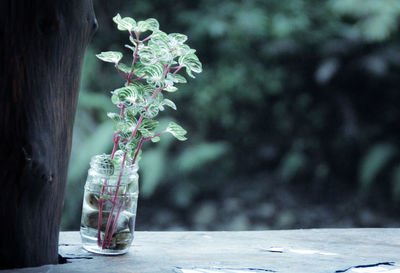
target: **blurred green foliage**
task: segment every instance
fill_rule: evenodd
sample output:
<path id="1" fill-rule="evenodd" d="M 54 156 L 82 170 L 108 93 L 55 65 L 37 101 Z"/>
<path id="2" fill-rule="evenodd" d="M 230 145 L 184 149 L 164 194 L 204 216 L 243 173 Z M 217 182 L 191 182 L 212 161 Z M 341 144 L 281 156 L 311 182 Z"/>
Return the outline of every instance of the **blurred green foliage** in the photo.
<path id="1" fill-rule="evenodd" d="M 178 147 L 174 141 L 167 141 L 157 146 L 147 145 L 144 149 L 141 165 L 142 198 L 181 208 L 188 208 L 204 196 L 217 193 L 232 185 L 237 177 L 250 181 L 246 186 L 256 189 L 267 188 L 268 180 L 253 179 L 258 173 L 267 172 L 283 183 L 305 185 L 320 198 L 330 195 L 332 187 L 338 186 L 357 192 L 365 198 L 377 195 L 385 197 L 387 209 L 400 202 L 400 169 L 399 164 L 400 100 L 399 83 L 400 57 L 399 34 L 400 2 L 396 0 L 331 0 L 327 1 L 307 0 L 290 0 L 272 1 L 252 0 L 146 1 L 98 0 L 95 8 L 99 23 L 99 30 L 86 53 L 81 92 L 76 120 L 63 225 L 63 229 L 76 229 L 79 225 L 80 200 L 74 200 L 81 194 L 90 156 L 110 150 L 112 132 L 106 120 L 106 112 L 110 111 L 109 92 L 119 86 L 121 82 L 116 72 L 95 59 L 94 54 L 106 50 L 121 50 L 125 36 L 116 30 L 111 18 L 117 13 L 140 19 L 155 17 L 166 32 L 185 33 L 189 38 L 188 44 L 197 49 L 204 71 L 195 81 L 191 81 L 177 94 L 171 95 L 180 111 L 168 113 L 188 129 L 188 141 Z"/>

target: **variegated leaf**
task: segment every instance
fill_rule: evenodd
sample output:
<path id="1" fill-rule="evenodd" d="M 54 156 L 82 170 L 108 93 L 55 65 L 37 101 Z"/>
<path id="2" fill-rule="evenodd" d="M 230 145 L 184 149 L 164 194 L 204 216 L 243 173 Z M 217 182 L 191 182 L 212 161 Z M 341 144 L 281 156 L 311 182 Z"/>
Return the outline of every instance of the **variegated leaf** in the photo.
<path id="1" fill-rule="evenodd" d="M 139 129 L 138 129 L 145 138 L 150 137 L 154 135 L 154 132 L 159 122 L 154 120 L 143 120 L 140 125 Z"/>
<path id="2" fill-rule="evenodd" d="M 121 59 L 122 59 L 123 55 L 121 52 L 113 51 L 108 51 L 104 52 L 100 52 L 102 53 L 96 55 L 96 57 L 103 61 L 117 64 Z"/>
<path id="3" fill-rule="evenodd" d="M 161 104 L 162 105 L 168 106 L 169 107 L 175 110 L 177 110 L 177 108 L 174 102 L 168 99 L 164 99 Z"/>
<path id="4" fill-rule="evenodd" d="M 170 122 L 166 130 L 166 132 L 167 132 L 171 133 L 174 137 L 181 141 L 184 141 L 188 139 L 185 136 L 187 132 L 185 129 L 184 129 L 179 125 L 173 122 Z"/>
<path id="5" fill-rule="evenodd" d="M 128 30 L 129 31 L 133 31 L 136 27 L 137 26 L 136 22 L 133 18 L 127 17 L 121 18 L 120 14 L 117 14 L 114 18 L 113 16 L 113 21 L 117 24 L 117 28 L 122 31 Z"/>

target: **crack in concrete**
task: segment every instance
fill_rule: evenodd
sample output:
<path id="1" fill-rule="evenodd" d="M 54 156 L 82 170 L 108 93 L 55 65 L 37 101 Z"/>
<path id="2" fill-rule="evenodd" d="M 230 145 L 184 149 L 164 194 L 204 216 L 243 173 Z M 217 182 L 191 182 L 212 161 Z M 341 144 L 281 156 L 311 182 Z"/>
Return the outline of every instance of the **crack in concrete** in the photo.
<path id="1" fill-rule="evenodd" d="M 343 273 L 355 268 L 362 268 L 377 267 L 383 265 L 389 266 L 393 266 L 396 264 L 393 262 L 383 262 L 379 263 L 366 265 L 361 265 L 353 266 L 343 270 L 338 270 L 334 272 L 336 273 Z"/>

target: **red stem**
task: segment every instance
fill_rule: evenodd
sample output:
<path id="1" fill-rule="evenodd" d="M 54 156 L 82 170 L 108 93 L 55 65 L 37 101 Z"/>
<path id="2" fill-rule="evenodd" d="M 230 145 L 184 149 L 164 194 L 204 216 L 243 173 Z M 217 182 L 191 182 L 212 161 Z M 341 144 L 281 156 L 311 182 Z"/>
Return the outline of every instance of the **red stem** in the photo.
<path id="1" fill-rule="evenodd" d="M 107 223 L 102 244 L 102 249 L 109 247 L 113 233 L 114 233 L 117 222 L 122 206 L 120 205 L 116 216 L 110 233 L 108 232 L 112 221 L 117 199 L 121 180 L 123 173 L 127 154 L 125 151 L 123 158 L 120 172 L 113 200 L 113 205 L 110 212 Z M 128 77 L 123 76 L 118 68 L 118 63 L 116 66 L 118 72 L 123 78 L 127 80 L 127 85 L 129 86 L 133 72 L 133 67 L 137 59 L 137 53 L 139 45 L 139 42 L 136 42 L 136 48 L 134 54 L 134 58 L 132 62 L 132 69 Z M 107 181 L 105 181 L 102 190 L 101 197 L 99 203 L 100 206 L 99 211 L 98 238 L 98 244 L 100 244 L 101 215 L 102 211 L 103 200 L 102 198 Z M 142 137 L 140 141 L 133 160 L 131 164 L 134 164 L 136 160 L 141 147 L 145 139 Z M 143 119 L 141 115 L 130 138 L 131 139 L 134 137 Z M 114 155 L 120 139 L 119 136 L 115 140 L 112 154 L 110 159 L 113 159 Z M 156 89 L 151 97 L 154 99 L 157 93 L 163 91 L 160 89 Z M 120 114 L 122 117 L 126 106 L 122 106 Z M 164 77 L 165 77 L 169 70 L 167 66 L 165 66 Z M 134 80 L 138 80 L 144 77 L 143 76 Z M 129 32 L 133 39 L 133 36 L 130 30 Z M 153 137 L 159 136 L 162 132 Z M 180 67 L 175 72 L 179 71 Z M 149 38 L 148 36 L 145 40 Z M 146 106 L 146 111 L 148 108 Z"/>
<path id="2" fill-rule="evenodd" d="M 115 66 L 119 74 L 123 79 L 128 80 L 128 79 L 125 74 L 124 76 L 119 69 L 118 67 L 118 63 L 117 62 Z"/>
<path id="3" fill-rule="evenodd" d="M 111 238 L 113 234 L 108 234 L 108 233 L 111 223 L 116 204 L 116 200 L 118 196 L 119 189 L 121 180 L 123 174 L 126 157 L 127 153 L 125 151 L 123 157 L 123 158 L 121 166 L 121 170 L 119 176 L 117 184 L 115 191 L 115 194 L 113 200 L 113 205 L 108 218 L 107 224 L 103 241 L 102 248 L 103 250 L 106 246 L 106 244 L 107 240 L 111 240 Z M 118 220 L 117 216 L 114 221 L 116 222 Z"/>
<path id="4" fill-rule="evenodd" d="M 144 141 L 148 141 L 152 139 L 165 133 L 167 132 L 165 131 L 163 131 L 151 137 L 145 138 L 144 137 Z"/>
<path id="5" fill-rule="evenodd" d="M 145 42 L 151 39 L 152 37 L 152 35 L 149 35 L 149 36 L 142 40 L 142 42 Z"/>
<path id="6" fill-rule="evenodd" d="M 172 73 L 175 74 L 178 72 L 180 72 L 178 71 L 184 67 L 182 66 L 178 66 L 180 67 L 176 67 L 176 70 Z"/>
<path id="7" fill-rule="evenodd" d="M 103 197 L 105 189 L 105 188 L 107 185 L 107 181 L 106 179 L 102 187 L 102 190 L 99 201 L 99 208 L 98 225 L 97 244 L 100 246 L 102 244 L 104 244 L 104 240 L 106 236 L 106 233 L 105 233 L 103 241 L 103 243 L 101 241 L 101 225 L 102 219 L 103 201 Z M 118 146 L 119 141 L 120 137 L 118 135 L 115 139 L 115 136 L 120 132 L 118 131 L 113 135 L 114 145 L 113 150 L 111 156 L 111 161 L 114 157 L 115 153 Z M 121 116 L 125 115 L 124 114 L 125 106 L 124 104 L 121 108 L 120 115 Z M 110 219 L 110 218 L 111 214 L 109 217 L 109 221 Z"/>
<path id="8" fill-rule="evenodd" d="M 131 80 L 131 82 L 137 81 L 144 78 L 146 75 L 144 75 L 140 77 L 135 79 Z"/>
<path id="9" fill-rule="evenodd" d="M 151 98 L 154 99 L 157 93 L 163 91 L 160 89 L 156 89 L 153 94 Z M 146 109 L 147 112 L 148 107 L 144 108 Z"/>
<path id="10" fill-rule="evenodd" d="M 136 46 L 135 51 L 133 55 L 134 56 L 131 66 L 131 71 L 129 75 L 127 81 L 128 79 L 128 87 L 129 85 L 129 84 L 133 75 L 133 68 L 136 62 L 138 56 L 137 51 L 138 53 L 139 43 L 140 42 L 136 42 Z M 132 36 L 131 32 L 130 33 Z"/>
<path id="11" fill-rule="evenodd" d="M 142 117 L 141 115 L 137 123 L 131 136 L 130 137 L 131 140 L 135 135 L 143 119 L 143 115 Z M 147 111 L 147 108 L 146 109 Z"/>
<path id="12" fill-rule="evenodd" d="M 143 119 L 143 115 L 142 117 L 141 115 L 134 129 L 134 131 L 133 131 L 131 136 L 130 137 L 131 140 L 135 135 Z M 156 89 L 153 94 L 152 97 L 153 100 L 154 98 L 158 92 L 159 91 L 161 91 L 161 89 Z M 146 106 L 145 110 L 147 111 L 148 107 Z M 138 149 L 135 154 L 135 156 L 138 152 Z"/>
<path id="13" fill-rule="evenodd" d="M 126 154 L 125 152 L 118 181 L 116 191 L 114 197 L 113 207 L 108 219 L 107 224 L 106 230 L 104 234 L 104 238 L 102 244 L 102 249 L 104 249 L 108 231 L 110 223 L 113 217 L 113 212 L 115 208 L 115 201 L 118 195 L 120 181 L 123 173 L 123 170 L 126 158 Z M 97 242 L 100 247 L 101 241 L 101 235 L 100 237 L 101 231 L 102 213 L 103 205 L 103 197 L 106 185 L 108 184 L 106 179 L 103 185 L 101 195 L 99 201 L 99 208 L 98 227 Z M 132 68 L 128 78 L 122 74 L 118 67 L 118 63 L 115 66 L 120 76 L 126 80 L 127 80 L 127 86 L 129 86 L 133 73 L 133 67 L 137 59 L 137 55 L 139 44 L 137 41 L 132 64 Z M 119 133 L 118 131 L 114 134 L 113 139 L 114 145 L 111 156 L 111 160 L 113 159 L 116 151 L 119 144 L 120 137 L 115 135 Z M 123 105 L 120 112 L 120 116 L 124 116 L 125 105 Z M 129 32 L 133 39 L 134 38 L 130 30 Z M 144 77 L 144 76 L 134 80 L 134 81 L 138 80 Z M 116 218 L 114 224 L 117 222 L 118 214 Z M 111 238 L 113 231 L 109 237 Z"/>
<path id="14" fill-rule="evenodd" d="M 135 164 L 137 157 L 143 143 L 146 139 L 142 138 L 141 139 L 139 143 L 138 147 L 135 153 L 134 160 L 133 158 L 131 165 Z M 143 117 L 142 115 L 139 119 L 139 120 L 131 137 L 132 139 L 136 133 L 136 132 L 139 127 L 139 126 L 143 119 Z M 162 92 L 162 89 L 156 89 L 153 94 L 152 97 L 153 100 L 158 92 Z M 165 67 L 164 75 L 167 73 L 168 69 L 169 68 Z M 146 111 L 147 111 L 148 107 L 145 107 Z M 157 134 L 156 136 L 158 136 Z"/>
<path id="15" fill-rule="evenodd" d="M 165 78 L 169 70 L 168 67 L 168 65 L 164 65 L 164 78 Z"/>
<path id="16" fill-rule="evenodd" d="M 111 233 L 110 231 L 111 236 L 109 236 L 108 241 L 107 239 L 106 246 L 104 247 L 108 248 L 111 242 L 112 234 L 114 233 L 117 222 L 118 219 L 122 208 L 124 204 L 120 199 L 119 206 L 119 208 L 114 222 L 112 226 Z"/>
<path id="17" fill-rule="evenodd" d="M 125 162 L 126 158 L 126 154 L 125 152 L 118 181 L 113 204 L 112 211 L 109 216 L 105 233 L 104 234 L 104 238 L 102 244 L 102 249 L 106 248 L 105 247 L 105 243 L 107 238 L 107 234 L 109 227 L 109 225 L 113 217 L 113 212 L 115 208 L 115 199 L 117 198 L 118 194 L 120 181 L 123 173 L 123 169 Z M 101 231 L 101 222 L 102 214 L 103 198 L 104 190 L 108 181 L 106 180 L 102 187 L 101 197 L 99 201 L 99 209 L 98 240 L 99 245 L 101 241 L 100 235 Z M 129 86 L 133 73 L 133 67 L 137 59 L 137 55 L 139 44 L 137 41 L 133 60 L 132 63 L 132 68 L 128 78 L 122 74 L 118 67 L 118 64 L 116 64 L 116 68 L 121 77 L 127 80 L 127 86 Z M 119 143 L 120 137 L 118 136 L 114 142 L 113 150 L 111 156 L 111 160 L 113 159 Z M 120 116 L 124 116 L 125 105 L 123 105 L 121 109 Z M 130 30 L 129 32 L 133 39 L 134 38 Z M 119 131 L 114 134 L 113 141 L 116 135 Z M 117 221 L 118 217 L 117 215 L 115 222 Z M 109 237 L 111 238 L 113 231 Z M 139 80 L 139 78 L 134 80 Z M 145 76 L 141 77 L 142 78 Z"/>
<path id="18" fill-rule="evenodd" d="M 119 140 L 119 136 L 118 136 L 115 138 L 114 145 L 111 156 L 111 160 L 113 160 L 116 150 Z M 114 138 L 119 132 L 117 131 L 114 135 Z"/>
<path id="19" fill-rule="evenodd" d="M 142 137 L 138 145 L 138 147 L 135 153 L 134 158 L 132 161 L 132 165 L 135 164 L 138 154 L 144 141 L 144 138 Z"/>

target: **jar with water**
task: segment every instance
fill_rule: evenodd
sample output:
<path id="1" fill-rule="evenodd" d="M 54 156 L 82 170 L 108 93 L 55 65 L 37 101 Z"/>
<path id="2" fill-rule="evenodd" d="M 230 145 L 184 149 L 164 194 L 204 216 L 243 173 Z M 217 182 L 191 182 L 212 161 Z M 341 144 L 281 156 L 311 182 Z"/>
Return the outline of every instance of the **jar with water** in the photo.
<path id="1" fill-rule="evenodd" d="M 137 164 L 124 166 L 122 170 L 114 166 L 111 162 L 108 155 L 96 155 L 91 160 L 87 180 L 85 185 L 80 232 L 83 246 L 88 251 L 100 254 L 115 255 L 123 254 L 127 252 L 133 240 L 137 207 L 138 189 L 138 168 Z"/>

